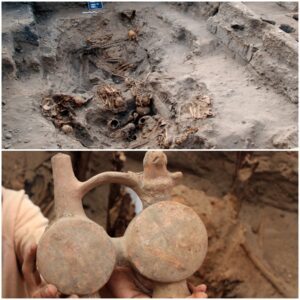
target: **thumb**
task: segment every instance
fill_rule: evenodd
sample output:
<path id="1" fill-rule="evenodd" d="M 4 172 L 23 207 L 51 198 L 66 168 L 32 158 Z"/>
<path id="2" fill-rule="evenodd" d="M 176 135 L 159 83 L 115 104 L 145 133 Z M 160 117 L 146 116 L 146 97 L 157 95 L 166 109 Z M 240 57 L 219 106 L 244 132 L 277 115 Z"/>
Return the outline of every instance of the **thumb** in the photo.
<path id="1" fill-rule="evenodd" d="M 57 298 L 58 296 L 58 291 L 56 287 L 53 285 L 50 284 L 46 285 L 37 289 L 32 296 L 34 298 Z"/>

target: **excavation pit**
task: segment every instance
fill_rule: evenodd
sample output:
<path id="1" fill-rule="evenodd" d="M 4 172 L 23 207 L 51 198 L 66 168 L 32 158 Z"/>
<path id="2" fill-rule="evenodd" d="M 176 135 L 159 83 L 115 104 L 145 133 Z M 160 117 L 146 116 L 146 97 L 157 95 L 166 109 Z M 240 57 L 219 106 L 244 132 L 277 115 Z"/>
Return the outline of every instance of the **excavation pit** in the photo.
<path id="1" fill-rule="evenodd" d="M 295 13 L 275 3 L 193 3 L 189 4 L 167 3 L 108 3 L 96 14 L 84 14 L 86 6 L 79 3 L 42 3 L 6 3 L 3 7 L 3 143 L 5 148 L 216 148 L 292 148 L 297 146 L 297 98 L 298 91 L 297 56 L 297 43 L 298 22 L 292 17 Z M 280 24 L 285 24 L 296 30 L 289 33 L 279 30 Z M 7 139 L 7 132 L 12 136 Z M 273 21 L 268 23 L 261 19 Z"/>

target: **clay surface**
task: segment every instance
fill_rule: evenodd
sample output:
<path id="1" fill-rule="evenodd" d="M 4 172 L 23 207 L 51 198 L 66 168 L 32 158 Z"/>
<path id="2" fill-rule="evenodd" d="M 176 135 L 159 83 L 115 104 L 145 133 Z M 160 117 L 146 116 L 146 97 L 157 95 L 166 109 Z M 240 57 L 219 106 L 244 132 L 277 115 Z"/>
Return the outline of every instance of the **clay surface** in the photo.
<path id="1" fill-rule="evenodd" d="M 160 282 L 176 282 L 187 278 L 193 274 L 201 265 L 205 257 L 207 250 L 207 235 L 205 227 L 198 215 L 190 208 L 179 203 L 168 201 L 153 204 L 132 220 L 125 233 L 124 241 L 128 259 L 137 270 L 143 275 L 149 279 Z"/>
<path id="2" fill-rule="evenodd" d="M 55 210 L 55 215 L 56 219 L 47 228 L 39 242 L 37 250 L 37 267 L 42 277 L 48 282 L 56 286 L 61 293 L 68 295 L 88 295 L 93 294 L 98 291 L 108 280 L 114 268 L 116 260 L 116 252 L 112 243 L 103 228 L 87 218 L 84 212 L 82 201 L 83 194 L 80 189 L 80 183 L 75 177 L 70 157 L 68 155 L 60 153 L 51 158 L 54 184 Z M 97 272 L 91 272 L 95 265 L 95 259 L 97 262 Z"/>
<path id="3" fill-rule="evenodd" d="M 50 227 L 40 241 L 37 254 L 37 266 L 39 271 L 47 282 L 55 285 L 62 294 L 69 295 L 75 294 L 78 295 L 88 295 L 98 292 L 104 286 L 111 274 L 115 265 L 115 250 L 103 228 L 93 222 L 84 219 L 74 218 L 62 218 Z"/>
<path id="4" fill-rule="evenodd" d="M 190 296 L 191 294 L 190 290 L 188 289 L 187 282 L 188 281 L 184 280 L 180 282 L 170 283 L 156 283 L 155 286 L 153 293 L 153 298 L 175 298 L 175 294 L 177 298 L 186 298 Z"/>
<path id="5" fill-rule="evenodd" d="M 105 172 L 94 176 L 85 182 L 81 183 L 77 183 L 80 193 L 84 195 L 97 186 L 110 183 L 118 183 L 132 188 L 139 196 L 142 202 L 144 208 L 157 202 L 162 201 L 169 200 L 170 198 L 172 188 L 179 182 L 182 177 L 182 172 L 169 172 L 167 169 L 167 156 L 161 151 L 148 151 L 145 155 L 143 162 L 144 171 L 139 173 L 133 172 L 121 173 L 123 172 Z"/>

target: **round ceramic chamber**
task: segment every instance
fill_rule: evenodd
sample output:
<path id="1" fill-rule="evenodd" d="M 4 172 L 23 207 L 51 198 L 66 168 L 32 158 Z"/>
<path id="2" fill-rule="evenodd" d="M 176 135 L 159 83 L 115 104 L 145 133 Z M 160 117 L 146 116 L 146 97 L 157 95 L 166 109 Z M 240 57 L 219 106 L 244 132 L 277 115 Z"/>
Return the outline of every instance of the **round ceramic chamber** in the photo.
<path id="1" fill-rule="evenodd" d="M 110 277 L 115 265 L 116 259 L 116 254 L 112 243 L 103 228 L 93 222 L 83 218 L 77 217 L 65 217 L 52 224 L 42 237 L 38 245 L 37 254 L 37 267 L 40 273 L 47 283 L 55 285 L 61 293 L 68 295 L 74 294 L 79 295 L 85 295 L 97 292 L 102 287 L 103 287 Z"/>
<path id="2" fill-rule="evenodd" d="M 203 223 L 200 218 L 193 209 L 177 202 L 169 201 L 164 201 L 149 206 L 132 220 L 127 229 L 125 235 L 125 246 L 129 261 L 141 274 L 149 279 L 161 282 L 175 282 L 185 279 L 190 276 L 199 269 L 206 255 L 208 243 L 207 231 Z"/>

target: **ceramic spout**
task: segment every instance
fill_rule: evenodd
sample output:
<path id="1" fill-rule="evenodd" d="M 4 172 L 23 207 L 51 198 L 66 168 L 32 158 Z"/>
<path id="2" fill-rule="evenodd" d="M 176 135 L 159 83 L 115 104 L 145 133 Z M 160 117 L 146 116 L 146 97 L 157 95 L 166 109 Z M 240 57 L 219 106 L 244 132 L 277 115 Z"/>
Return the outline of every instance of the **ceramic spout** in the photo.
<path id="1" fill-rule="evenodd" d="M 83 210 L 80 187 L 80 182 L 76 178 L 73 171 L 72 164 L 70 156 L 65 154 L 59 153 L 52 157 L 51 161 L 52 165 L 54 185 L 55 209 L 56 214 L 56 218 L 60 218 L 66 216 L 85 216 L 84 210 Z"/>

